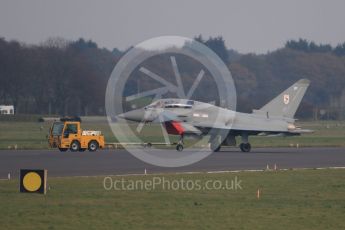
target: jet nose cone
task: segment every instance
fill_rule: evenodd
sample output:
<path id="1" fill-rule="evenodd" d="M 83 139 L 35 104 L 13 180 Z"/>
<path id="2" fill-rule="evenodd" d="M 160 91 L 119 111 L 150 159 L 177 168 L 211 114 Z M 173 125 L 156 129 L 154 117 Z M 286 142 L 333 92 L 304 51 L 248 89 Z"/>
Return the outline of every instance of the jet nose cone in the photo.
<path id="1" fill-rule="evenodd" d="M 120 118 L 133 121 L 139 122 L 143 120 L 144 118 L 144 111 L 140 109 L 141 110 L 134 110 L 124 113 L 118 115 L 117 117 Z"/>

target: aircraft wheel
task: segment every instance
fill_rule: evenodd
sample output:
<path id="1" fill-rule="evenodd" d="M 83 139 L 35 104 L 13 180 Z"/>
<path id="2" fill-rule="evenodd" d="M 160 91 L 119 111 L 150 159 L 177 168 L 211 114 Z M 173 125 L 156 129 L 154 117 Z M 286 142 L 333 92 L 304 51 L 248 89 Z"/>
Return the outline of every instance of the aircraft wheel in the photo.
<path id="1" fill-rule="evenodd" d="M 213 152 L 219 152 L 221 148 L 221 145 L 217 143 L 211 143 L 210 147 Z"/>
<path id="2" fill-rule="evenodd" d="M 59 148 L 60 152 L 65 152 L 69 149 L 66 148 Z"/>
<path id="3" fill-rule="evenodd" d="M 79 142 L 75 140 L 74 142 L 73 140 L 70 146 L 70 150 L 73 152 L 76 152 L 80 150 L 80 143 Z"/>
<path id="4" fill-rule="evenodd" d="M 183 151 L 184 148 L 182 144 L 177 144 L 176 149 L 176 150 L 180 152 Z"/>
<path id="5" fill-rule="evenodd" d="M 219 152 L 221 148 L 221 146 L 220 146 L 216 148 L 212 151 L 215 152 Z"/>
<path id="6" fill-rule="evenodd" d="M 250 143 L 241 143 L 240 146 L 241 151 L 244 152 L 250 152 L 251 148 L 251 147 Z"/>
<path id="7" fill-rule="evenodd" d="M 88 145 L 88 150 L 91 152 L 93 152 L 97 150 L 99 146 L 98 142 L 96 141 L 90 141 Z"/>
<path id="8" fill-rule="evenodd" d="M 153 145 L 149 142 L 147 143 L 146 143 L 143 145 L 145 149 L 146 148 L 151 148 L 152 146 Z"/>
<path id="9" fill-rule="evenodd" d="M 219 151 L 221 147 L 220 138 L 222 137 L 218 136 L 212 140 L 210 144 L 210 147 L 213 152 L 219 152 Z"/>

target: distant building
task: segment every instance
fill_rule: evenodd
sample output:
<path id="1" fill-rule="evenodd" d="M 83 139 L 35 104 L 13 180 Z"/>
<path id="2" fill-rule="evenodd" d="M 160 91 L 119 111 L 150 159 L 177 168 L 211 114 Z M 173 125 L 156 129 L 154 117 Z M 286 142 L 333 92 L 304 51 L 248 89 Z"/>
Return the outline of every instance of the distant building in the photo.
<path id="1" fill-rule="evenodd" d="M 0 114 L 3 115 L 14 115 L 14 106 L 12 105 L 0 105 Z"/>

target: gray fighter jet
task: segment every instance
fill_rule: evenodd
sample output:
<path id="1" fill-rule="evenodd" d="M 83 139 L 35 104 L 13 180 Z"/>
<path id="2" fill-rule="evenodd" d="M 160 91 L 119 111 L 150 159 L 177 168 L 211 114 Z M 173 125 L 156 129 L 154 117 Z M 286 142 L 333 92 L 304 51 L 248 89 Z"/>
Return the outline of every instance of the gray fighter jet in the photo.
<path id="1" fill-rule="evenodd" d="M 157 121 L 163 124 L 168 134 L 179 135 L 180 139 L 175 148 L 179 151 L 183 151 L 183 139 L 186 135 L 201 136 L 210 135 L 209 141 L 211 150 L 215 152 L 219 151 L 222 145 L 231 146 L 236 146 L 236 136 L 241 136 L 242 143 L 239 146 L 242 152 L 249 152 L 251 148 L 248 137 L 251 135 L 266 135 L 293 136 L 313 131 L 299 128 L 295 126 L 295 122 L 294 115 L 310 83 L 308 79 L 301 79 L 265 105 L 260 110 L 255 110 L 251 113 L 242 113 L 220 107 L 207 103 L 192 100 L 182 99 L 160 99 L 143 108 L 130 111 L 119 115 L 118 117 L 128 120 L 145 123 Z"/>

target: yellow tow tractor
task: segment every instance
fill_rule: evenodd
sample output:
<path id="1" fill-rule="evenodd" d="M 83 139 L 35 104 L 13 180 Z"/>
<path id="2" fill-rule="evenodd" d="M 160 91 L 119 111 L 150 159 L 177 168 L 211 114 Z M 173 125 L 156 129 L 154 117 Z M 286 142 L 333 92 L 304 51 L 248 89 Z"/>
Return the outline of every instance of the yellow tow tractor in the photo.
<path id="1" fill-rule="evenodd" d="M 61 118 L 60 120 L 53 123 L 50 129 L 48 137 L 49 146 L 52 148 L 58 148 L 62 153 L 70 149 L 70 151 L 75 152 L 79 151 L 82 152 L 87 149 L 93 152 L 100 148 L 100 149 L 104 148 L 105 144 L 104 137 L 100 131 L 86 130 L 81 130 L 81 123 L 80 119 Z"/>

